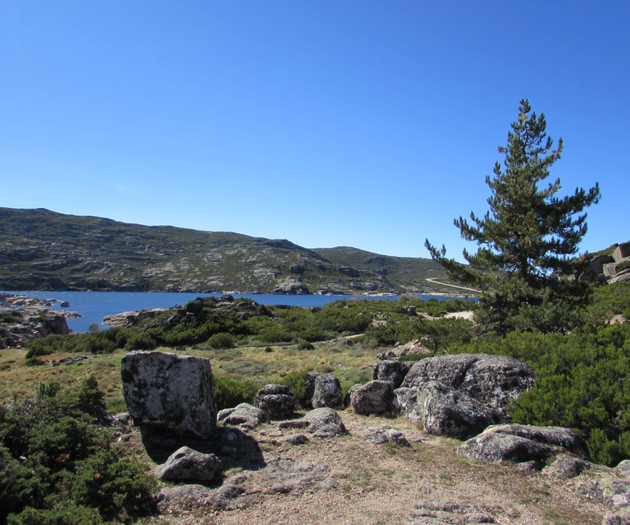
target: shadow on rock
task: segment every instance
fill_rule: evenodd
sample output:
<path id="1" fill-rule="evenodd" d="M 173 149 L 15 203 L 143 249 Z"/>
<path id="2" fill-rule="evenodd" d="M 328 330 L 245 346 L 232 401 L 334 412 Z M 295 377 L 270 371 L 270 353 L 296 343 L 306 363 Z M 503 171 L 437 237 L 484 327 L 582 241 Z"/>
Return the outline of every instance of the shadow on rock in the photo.
<path id="1" fill-rule="evenodd" d="M 262 452 L 256 440 L 237 428 L 217 427 L 215 434 L 211 440 L 203 440 L 176 435 L 170 431 L 147 425 L 141 425 L 140 431 L 144 448 L 151 459 L 158 464 L 162 464 L 176 451 L 184 446 L 188 447 L 198 452 L 214 454 L 222 460 L 224 470 L 235 468 L 241 468 L 245 470 L 257 470 L 266 466 Z"/>

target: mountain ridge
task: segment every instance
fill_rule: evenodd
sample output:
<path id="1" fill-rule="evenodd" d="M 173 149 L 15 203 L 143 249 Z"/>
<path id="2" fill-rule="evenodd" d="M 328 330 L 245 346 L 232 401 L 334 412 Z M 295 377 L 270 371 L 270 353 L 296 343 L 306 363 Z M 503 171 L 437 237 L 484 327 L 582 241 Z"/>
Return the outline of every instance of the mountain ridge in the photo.
<path id="1" fill-rule="evenodd" d="M 100 217 L 67 215 L 42 208 L 36 209 L 0 208 L 0 289 L 158 291 L 280 293 L 358 294 L 375 293 L 416 293 L 441 291 L 426 278 L 444 278 L 441 268 L 430 259 L 387 256 L 349 247 L 311 249 L 302 247 L 286 239 L 269 239 L 230 232 L 210 232 L 164 225 L 154 226 L 126 223 Z"/>

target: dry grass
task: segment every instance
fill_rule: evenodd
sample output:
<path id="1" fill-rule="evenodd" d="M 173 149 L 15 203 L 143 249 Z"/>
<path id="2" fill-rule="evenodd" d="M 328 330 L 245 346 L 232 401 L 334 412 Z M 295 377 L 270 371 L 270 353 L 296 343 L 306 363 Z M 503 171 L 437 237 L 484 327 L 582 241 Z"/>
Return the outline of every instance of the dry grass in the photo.
<path id="1" fill-rule="evenodd" d="M 353 384 L 371 379 L 371 370 L 376 360 L 376 350 L 359 344 L 349 345 L 344 337 L 337 340 L 317 343 L 314 350 L 299 350 L 296 345 L 248 346 L 230 349 L 188 348 L 178 351 L 168 348 L 161 350 L 209 358 L 215 375 L 240 380 L 248 380 L 262 384 L 277 381 L 288 374 L 304 370 L 332 373 L 338 377 L 345 389 Z M 76 385 L 91 374 L 97 378 L 99 386 L 106 394 L 106 403 L 117 408 L 121 406 L 122 394 L 120 375 L 120 361 L 125 354 L 123 350 L 104 355 L 87 355 L 88 359 L 68 365 L 52 366 L 52 361 L 59 361 L 68 357 L 76 357 L 76 354 L 55 354 L 42 357 L 43 366 L 25 366 L 25 350 L 8 349 L 0 351 L 0 403 L 19 397 L 31 397 L 35 395 L 39 384 L 45 382 L 59 382 L 63 387 Z"/>

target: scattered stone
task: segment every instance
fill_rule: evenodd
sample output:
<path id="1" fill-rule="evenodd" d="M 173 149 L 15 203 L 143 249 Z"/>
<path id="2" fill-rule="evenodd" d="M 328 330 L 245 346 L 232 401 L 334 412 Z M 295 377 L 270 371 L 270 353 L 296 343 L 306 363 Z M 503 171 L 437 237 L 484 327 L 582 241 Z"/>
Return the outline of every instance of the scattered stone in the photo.
<path id="1" fill-rule="evenodd" d="M 328 472 L 328 466 L 322 462 L 310 461 L 297 461 L 290 458 L 283 458 L 280 457 L 269 460 L 265 469 L 265 476 L 269 478 L 271 484 L 270 488 L 271 492 L 284 493 L 303 490 L 307 488 L 313 489 L 317 483 L 321 484 L 329 477 Z"/>
<path id="2" fill-rule="evenodd" d="M 597 468 L 597 466 L 583 459 L 567 454 L 560 454 L 551 464 L 543 469 L 543 473 L 563 479 L 573 478 L 579 475 L 584 471 L 594 468 Z"/>
<path id="3" fill-rule="evenodd" d="M 399 430 L 386 425 L 381 426 L 364 426 L 359 429 L 360 433 L 359 437 L 364 440 L 376 444 L 384 444 L 391 443 L 402 446 L 411 446 L 403 433 Z"/>
<path id="4" fill-rule="evenodd" d="M 237 407 L 228 409 L 221 410 L 218 415 L 218 421 L 225 425 L 241 426 L 247 428 L 254 428 L 270 421 L 269 414 L 266 412 L 248 403 L 240 403 Z"/>
<path id="5" fill-rule="evenodd" d="M 334 437 L 347 434 L 348 433 L 341 419 L 338 414 L 334 409 L 326 407 L 322 407 L 313 410 L 307 413 L 302 420 L 308 424 L 306 431 L 310 433 L 315 437 Z"/>
<path id="6" fill-rule="evenodd" d="M 52 360 L 51 363 L 52 366 L 55 367 L 63 364 L 67 366 L 88 359 L 90 357 L 81 355 L 76 356 L 72 356 L 58 360 Z"/>
<path id="7" fill-rule="evenodd" d="M 393 384 L 388 381 L 374 380 L 362 385 L 356 385 L 349 391 L 350 403 L 356 413 L 362 415 L 368 415 L 372 414 L 381 415 L 391 413 L 393 409 Z"/>
<path id="8" fill-rule="evenodd" d="M 630 524 L 630 505 L 624 505 L 616 508 L 604 516 L 602 523 L 602 525 L 626 525 Z"/>
<path id="9" fill-rule="evenodd" d="M 577 493 L 614 507 L 622 507 L 630 504 L 630 480 L 624 480 L 606 476 L 595 479 L 578 477 L 575 485 L 575 489 Z"/>
<path id="10" fill-rule="evenodd" d="M 164 481 L 207 483 L 211 482 L 217 478 L 222 472 L 223 468 L 221 460 L 213 454 L 205 454 L 184 446 L 173 453 L 164 464 L 157 466 L 154 470 L 157 477 Z"/>
<path id="11" fill-rule="evenodd" d="M 260 389 L 256 395 L 254 404 L 258 408 L 268 413 L 271 419 L 279 420 L 291 417 L 295 409 L 296 401 L 289 388 L 285 385 L 269 384 Z"/>
<path id="12" fill-rule="evenodd" d="M 299 445 L 307 443 L 310 440 L 303 434 L 298 434 L 300 433 L 296 434 L 292 434 L 286 437 L 282 440 L 285 443 L 293 445 Z"/>
<path id="13" fill-rule="evenodd" d="M 225 510 L 230 510 L 234 508 L 242 508 L 248 506 L 249 502 L 242 500 L 238 503 L 234 501 L 245 493 L 245 489 L 239 485 L 233 484 L 226 484 L 212 492 L 208 502 L 213 506 Z"/>
<path id="14" fill-rule="evenodd" d="M 464 525 L 486 523 L 497 523 L 486 507 L 480 505 L 466 504 L 462 504 L 450 501 L 432 500 L 428 500 L 421 503 L 416 504 L 414 510 L 411 515 L 413 525 Z"/>
<path id="15" fill-rule="evenodd" d="M 121 371 L 124 397 L 129 412 L 136 425 L 145 425 L 167 430 L 177 435 L 201 439 L 210 439 L 215 431 L 217 411 L 214 396 L 213 377 L 210 362 L 206 359 L 195 357 L 154 351 L 146 353 L 133 351 L 122 358 Z"/>
<path id="16" fill-rule="evenodd" d="M 184 510 L 190 510 L 208 505 L 210 496 L 213 491 L 205 486 L 197 484 L 184 484 L 182 485 L 171 485 L 163 487 L 158 494 L 157 498 L 158 500 L 157 508 L 160 513 L 165 513 L 173 509 Z"/>

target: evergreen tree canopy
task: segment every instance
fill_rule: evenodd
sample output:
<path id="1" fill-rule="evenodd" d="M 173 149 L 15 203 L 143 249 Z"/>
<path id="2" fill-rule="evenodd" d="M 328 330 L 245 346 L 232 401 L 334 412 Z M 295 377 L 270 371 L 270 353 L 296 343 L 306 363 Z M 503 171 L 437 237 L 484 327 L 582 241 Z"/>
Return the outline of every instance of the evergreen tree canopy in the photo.
<path id="1" fill-rule="evenodd" d="M 470 222 L 462 217 L 454 221 L 465 240 L 474 241 L 479 245 L 477 253 L 462 252 L 468 266 L 446 258 L 446 248 L 436 249 L 427 239 L 425 244 L 434 259 L 441 264 L 450 278 L 479 289 L 481 307 L 476 318 L 484 329 L 504 333 L 512 329 L 539 329 L 544 332 L 570 330 L 576 308 L 589 301 L 590 286 L 573 278 L 582 263 L 576 257 L 578 246 L 587 229 L 585 207 L 598 202 L 600 195 L 598 183 L 591 190 L 577 189 L 572 195 L 556 197 L 561 186 L 559 178 L 545 186 L 551 165 L 560 158 L 563 143 L 561 138 L 556 149 L 552 149 L 553 142 L 546 134 L 546 117 L 532 112 L 528 100 L 521 100 L 517 121 L 512 124 L 506 147 L 499 147 L 499 153 L 505 156 L 503 164 L 495 163 L 494 176 L 485 177 L 492 194 L 488 199 L 489 210 L 482 218 L 470 213 Z"/>

